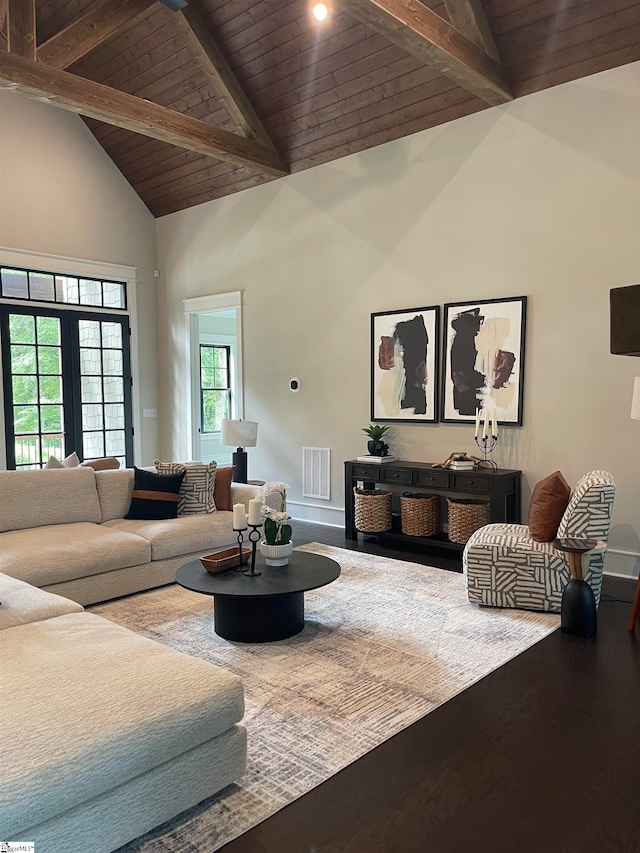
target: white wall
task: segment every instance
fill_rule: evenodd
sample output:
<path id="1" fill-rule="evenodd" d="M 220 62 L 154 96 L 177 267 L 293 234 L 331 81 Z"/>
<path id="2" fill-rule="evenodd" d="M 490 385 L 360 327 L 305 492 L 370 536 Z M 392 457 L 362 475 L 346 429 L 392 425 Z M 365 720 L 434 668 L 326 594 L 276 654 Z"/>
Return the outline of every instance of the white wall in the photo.
<path id="1" fill-rule="evenodd" d="M 496 459 L 502 467 L 522 468 L 525 510 L 534 482 L 559 467 L 571 483 L 592 467 L 612 471 L 618 486 L 607 570 L 637 575 L 640 527 L 640 424 L 629 419 L 633 376 L 640 373 L 640 360 L 609 354 L 609 288 L 640 282 L 640 63 L 555 88 L 257 188 L 159 219 L 157 229 L 163 293 L 161 304 L 163 419 L 162 447 L 164 458 L 184 458 L 189 441 L 183 430 L 185 345 L 182 298 L 242 289 L 246 417 L 260 422 L 259 446 L 250 450 L 250 476 L 289 481 L 294 514 L 341 523 L 343 461 L 366 451 L 361 428 L 369 423 L 369 313 L 483 298 L 529 296 L 523 428 L 503 429 Z M 453 450 L 475 451 L 471 426 L 441 425 L 394 425 L 390 444 L 396 457 L 436 462 Z M 301 449 L 304 444 L 332 448 L 332 509 L 310 511 L 301 505 Z M 287 380 L 300 377 L 302 390 L 292 395 Z"/>
<path id="2" fill-rule="evenodd" d="M 157 280 L 152 276 L 156 264 L 155 221 L 126 180 L 98 144 L 84 123 L 78 116 L 7 91 L 0 91 L 0 247 L 137 267 L 138 360 L 140 381 L 137 391 L 140 408 L 158 408 L 157 385 Z M 148 464 L 159 454 L 158 420 L 141 419 L 141 455 L 136 464 Z"/>

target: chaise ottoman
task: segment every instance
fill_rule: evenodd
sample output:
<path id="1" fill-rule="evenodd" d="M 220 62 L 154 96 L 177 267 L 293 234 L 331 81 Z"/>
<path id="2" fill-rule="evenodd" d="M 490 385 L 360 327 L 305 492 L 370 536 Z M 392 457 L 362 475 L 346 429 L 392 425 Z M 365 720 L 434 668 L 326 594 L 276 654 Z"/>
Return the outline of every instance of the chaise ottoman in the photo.
<path id="1" fill-rule="evenodd" d="M 238 724 L 243 715 L 243 687 L 236 675 L 142 637 L 99 616 L 84 612 L 77 604 L 2 575 L 12 586 L 0 583 L 2 610 L 6 612 L 6 598 L 18 600 L 21 586 L 33 590 L 36 621 L 27 621 L 23 610 L 0 634 L 0 670 L 2 677 L 0 760 L 0 838 L 35 840 L 36 849 L 77 853 L 108 853 L 224 788 L 244 774 L 246 762 L 246 731 Z"/>

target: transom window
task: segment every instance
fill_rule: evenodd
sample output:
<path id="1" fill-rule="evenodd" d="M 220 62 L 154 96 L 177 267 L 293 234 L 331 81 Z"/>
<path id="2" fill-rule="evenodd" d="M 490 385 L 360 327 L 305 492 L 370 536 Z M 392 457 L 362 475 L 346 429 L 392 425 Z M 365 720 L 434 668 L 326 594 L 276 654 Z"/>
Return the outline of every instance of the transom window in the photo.
<path id="1" fill-rule="evenodd" d="M 222 420 L 230 418 L 231 414 L 231 379 L 230 375 L 231 347 L 224 345 L 218 345 L 200 344 L 200 381 L 201 403 L 201 429 L 202 433 L 220 432 Z"/>
<path id="2" fill-rule="evenodd" d="M 4 298 L 104 308 L 111 310 L 126 310 L 126 283 L 77 276 L 0 266 L 0 295 Z"/>

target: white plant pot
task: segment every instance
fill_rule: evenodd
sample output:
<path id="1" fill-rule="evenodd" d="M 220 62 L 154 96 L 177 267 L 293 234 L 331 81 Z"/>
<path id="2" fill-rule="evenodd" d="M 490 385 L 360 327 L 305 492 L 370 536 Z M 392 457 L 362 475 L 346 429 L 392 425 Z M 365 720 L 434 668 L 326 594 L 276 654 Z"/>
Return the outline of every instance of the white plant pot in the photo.
<path id="1" fill-rule="evenodd" d="M 264 539 L 260 544 L 260 549 L 267 566 L 283 566 L 288 564 L 288 561 L 293 551 L 293 543 L 270 545 Z"/>

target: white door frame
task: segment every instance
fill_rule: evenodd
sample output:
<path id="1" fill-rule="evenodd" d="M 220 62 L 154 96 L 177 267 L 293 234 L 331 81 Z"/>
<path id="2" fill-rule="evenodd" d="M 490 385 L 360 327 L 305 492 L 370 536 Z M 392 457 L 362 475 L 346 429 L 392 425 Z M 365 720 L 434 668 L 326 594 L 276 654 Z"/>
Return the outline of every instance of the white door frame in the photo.
<path id="1" fill-rule="evenodd" d="M 189 343 L 186 367 L 187 372 L 185 385 L 188 399 L 187 403 L 188 431 L 190 437 L 191 459 L 198 459 L 199 447 L 199 383 L 198 379 L 199 365 L 199 340 L 198 315 L 236 308 L 236 331 L 237 351 L 236 356 L 238 393 L 236 399 L 235 418 L 243 418 L 243 374 L 242 355 L 243 351 L 242 340 L 242 291 L 231 292 L 187 299 L 183 299 L 186 323 L 187 339 Z"/>

